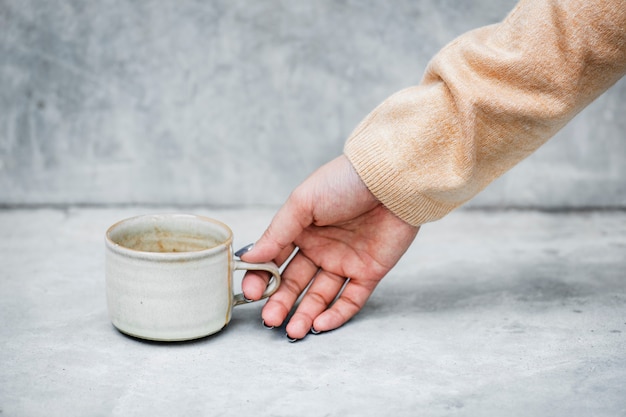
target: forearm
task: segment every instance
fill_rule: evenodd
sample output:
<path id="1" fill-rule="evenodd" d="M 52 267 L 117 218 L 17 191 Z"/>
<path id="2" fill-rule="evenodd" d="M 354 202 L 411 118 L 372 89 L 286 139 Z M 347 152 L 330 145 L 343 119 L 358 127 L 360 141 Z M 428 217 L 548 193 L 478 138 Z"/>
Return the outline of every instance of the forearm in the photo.
<path id="1" fill-rule="evenodd" d="M 402 91 L 390 97 L 364 119 L 347 141 L 344 152 L 366 185 L 381 202 L 402 219 L 414 226 L 436 220 L 470 199 L 495 179 L 542 145 L 582 109 L 622 77 L 626 70 L 626 2 L 622 0 L 604 1 L 575 0 L 551 1 L 523 0 L 502 23 L 472 31 L 456 39 L 433 58 L 420 85 Z"/>

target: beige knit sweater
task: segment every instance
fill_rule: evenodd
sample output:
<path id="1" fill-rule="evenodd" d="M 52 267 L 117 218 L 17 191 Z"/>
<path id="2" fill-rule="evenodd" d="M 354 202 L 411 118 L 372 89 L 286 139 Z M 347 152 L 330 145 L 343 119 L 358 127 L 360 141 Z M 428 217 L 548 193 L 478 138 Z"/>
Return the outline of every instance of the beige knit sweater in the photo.
<path id="1" fill-rule="evenodd" d="M 362 121 L 346 142 L 344 152 L 372 193 L 389 209 L 408 223 L 418 225 L 438 219 L 470 199 L 495 179 L 542 145 L 587 105 L 626 74 L 626 0 L 522 0 L 503 22 L 466 33 L 442 49 L 429 63 L 422 84 L 399 92 L 387 99 Z"/>

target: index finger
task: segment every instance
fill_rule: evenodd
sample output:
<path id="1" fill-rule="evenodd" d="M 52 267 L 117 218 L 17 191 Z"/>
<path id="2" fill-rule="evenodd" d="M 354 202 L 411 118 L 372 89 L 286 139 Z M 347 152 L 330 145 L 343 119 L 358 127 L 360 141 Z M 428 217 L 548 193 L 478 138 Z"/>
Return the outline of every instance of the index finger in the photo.
<path id="1" fill-rule="evenodd" d="M 306 199 L 301 198 L 297 188 L 275 215 L 270 224 L 261 237 L 255 244 L 253 248 L 241 258 L 247 262 L 266 262 L 282 258 L 286 258 L 283 254 L 292 252 L 294 248 L 293 243 L 303 230 L 311 224 L 313 219 L 311 205 L 306 203 Z"/>

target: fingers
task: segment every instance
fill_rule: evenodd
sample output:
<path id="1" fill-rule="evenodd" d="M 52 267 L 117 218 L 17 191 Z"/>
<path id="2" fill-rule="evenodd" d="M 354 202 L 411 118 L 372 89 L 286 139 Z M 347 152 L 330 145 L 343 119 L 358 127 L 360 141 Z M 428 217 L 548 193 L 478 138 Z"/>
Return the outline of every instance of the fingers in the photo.
<path id="1" fill-rule="evenodd" d="M 311 331 L 317 333 L 336 329 L 347 322 L 358 313 L 365 304 L 375 288 L 375 284 L 365 285 L 353 280 L 347 280 L 337 275 L 324 271 L 320 271 L 311 286 L 306 293 L 296 311 L 290 320 L 286 328 L 288 337 L 292 339 L 300 339 L 304 337 Z"/>
<path id="2" fill-rule="evenodd" d="M 318 267 L 309 259 L 300 253 L 296 254 L 282 274 L 282 281 L 279 288 L 268 300 L 262 311 L 262 316 L 266 325 L 276 327 L 281 325 L 292 309 L 299 297 L 316 275 L 318 271 Z"/>
<path id="3" fill-rule="evenodd" d="M 267 287 L 267 286 L 272 275 L 264 271 L 247 271 L 242 282 L 242 289 L 245 297 L 250 300 L 259 300 Z M 280 266 L 292 255 L 296 247 L 292 244 L 286 247 L 273 261 Z M 247 260 L 244 254 L 241 258 Z"/>
<path id="4" fill-rule="evenodd" d="M 299 208 L 298 199 L 292 195 L 283 207 L 279 210 L 262 236 L 249 251 L 242 254 L 241 259 L 247 262 L 256 263 L 273 261 L 280 266 L 292 255 L 295 248 L 293 242 L 303 229 L 311 223 L 311 218 L 306 215 L 307 211 Z M 246 298 L 253 300 L 259 300 L 266 288 L 270 278 L 269 274 L 256 271 L 246 273 L 242 282 L 242 289 Z"/>
<path id="5" fill-rule="evenodd" d="M 373 291 L 375 284 L 370 288 L 348 281 L 346 286 L 346 279 L 330 272 L 319 270 L 318 266 L 303 254 L 298 253 L 293 258 L 288 266 L 282 274 L 282 283 L 278 290 L 268 301 L 263 309 L 262 315 L 265 325 L 272 327 L 281 326 L 302 294 L 306 290 L 304 297 L 286 327 L 287 334 L 290 338 L 297 339 L 303 338 L 313 329 L 317 331 L 328 331 L 339 327 L 351 319 L 363 306 Z M 244 293 L 248 299 L 258 300 L 268 284 L 269 276 L 261 271 L 248 271 L 242 284 Z M 282 257 L 289 257 L 285 252 Z M 333 307 L 327 309 L 334 302 Z M 340 292 L 340 297 L 335 301 Z"/>
<path id="6" fill-rule="evenodd" d="M 318 332 L 333 330 L 341 326 L 347 322 L 361 310 L 375 289 L 375 284 L 370 285 L 363 285 L 351 280 L 346 285 L 341 294 L 331 307 L 319 315 L 314 321 L 313 328 Z"/>
<path id="7" fill-rule="evenodd" d="M 300 339 L 306 336 L 313 327 L 313 323 L 320 314 L 326 310 L 340 292 L 346 281 L 343 277 L 324 271 L 319 271 L 310 287 L 307 291 L 296 311 L 290 320 L 286 328 L 288 337 L 295 339 Z M 329 330 L 328 328 L 321 329 L 315 328 L 316 331 Z"/>
<path id="8" fill-rule="evenodd" d="M 267 262 L 275 259 L 277 264 L 281 264 L 280 258 L 287 259 L 293 250 L 293 242 L 299 236 L 302 231 L 312 223 L 312 209 L 306 198 L 301 198 L 306 193 L 298 193 L 296 190 L 276 214 L 267 229 L 251 250 L 243 255 L 241 258 L 247 262 Z"/>

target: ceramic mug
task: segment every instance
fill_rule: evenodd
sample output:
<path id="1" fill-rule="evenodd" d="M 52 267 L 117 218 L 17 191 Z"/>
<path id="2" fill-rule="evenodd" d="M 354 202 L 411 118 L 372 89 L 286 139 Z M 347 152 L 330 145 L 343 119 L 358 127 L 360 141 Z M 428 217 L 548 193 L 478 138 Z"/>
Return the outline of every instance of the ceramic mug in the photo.
<path id="1" fill-rule="evenodd" d="M 279 288 L 281 277 L 275 263 L 246 263 L 234 257 L 232 249 L 233 234 L 230 228 L 219 221 L 201 216 L 182 214 L 135 216 L 115 224 L 106 231 L 106 291 L 109 314 L 113 325 L 123 333 L 139 338 L 161 341 L 179 341 L 199 338 L 218 332 L 229 323 L 233 307 L 247 302 L 242 294 L 233 294 L 233 271 L 238 270 L 262 270 L 270 272 L 273 276 L 261 299 L 267 298 Z"/>

